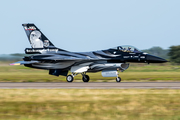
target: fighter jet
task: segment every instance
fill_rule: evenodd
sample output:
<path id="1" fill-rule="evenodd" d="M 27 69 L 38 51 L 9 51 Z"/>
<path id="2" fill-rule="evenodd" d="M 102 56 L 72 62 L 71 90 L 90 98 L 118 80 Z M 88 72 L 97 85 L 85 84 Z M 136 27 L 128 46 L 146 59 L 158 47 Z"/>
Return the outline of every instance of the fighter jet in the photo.
<path id="1" fill-rule="evenodd" d="M 91 72 L 97 72 L 101 71 L 102 76 L 105 77 L 116 77 L 116 82 L 121 82 L 121 78 L 119 76 L 119 72 L 122 72 L 129 68 L 129 64 L 130 62 L 141 63 L 163 63 L 168 61 L 165 59 L 145 53 L 134 47 L 125 45 L 126 46 L 119 46 L 112 48 L 111 48 L 104 50 L 88 52 L 72 52 L 58 48 L 33 24 L 22 24 L 23 27 L 30 43 L 31 44 L 31 48 L 26 48 L 25 51 L 26 54 L 34 54 L 30 56 L 26 56 L 22 59 L 25 61 L 20 61 L 9 65 L 23 65 L 27 67 L 48 70 L 50 75 L 59 76 L 59 75 L 66 76 L 67 83 L 68 82 L 73 82 L 75 76 L 81 73 L 83 82 L 87 82 L 91 79 L 90 78 L 86 73 Z M 68 75 L 69 70 L 71 74 Z"/>

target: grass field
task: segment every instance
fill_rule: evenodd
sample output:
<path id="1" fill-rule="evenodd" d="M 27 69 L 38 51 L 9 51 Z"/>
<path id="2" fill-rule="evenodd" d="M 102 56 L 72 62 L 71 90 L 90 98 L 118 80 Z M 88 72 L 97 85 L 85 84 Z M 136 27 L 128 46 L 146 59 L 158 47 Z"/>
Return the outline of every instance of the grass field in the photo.
<path id="1" fill-rule="evenodd" d="M 0 89 L 0 119 L 3 120 L 85 120 L 83 119 L 90 120 L 141 120 L 180 120 L 180 90 L 162 89 Z M 175 66 L 168 64 L 153 64 L 149 65 L 143 64 L 132 64 L 129 69 L 122 73 L 120 73 L 121 78 L 125 81 L 143 81 L 141 82 L 150 81 L 179 81 L 180 75 L 180 66 Z M 27 68 L 23 66 L 9 66 L 8 63 L 0 62 L 0 82 L 66 82 L 65 77 L 57 77 L 48 75 L 48 71 L 44 70 L 39 70 L 35 69 Z M 103 78 L 100 73 L 87 73 L 91 78 L 91 82 L 115 82 L 115 78 Z M 75 77 L 75 82 L 82 82 L 80 74 Z"/>
<path id="2" fill-rule="evenodd" d="M 5 120 L 85 120 L 83 119 L 90 120 L 145 120 L 180 120 L 180 103 L 179 99 L 180 95 L 180 90 L 173 90 L 163 89 L 159 90 L 151 89 L 142 90 L 138 89 L 107 89 L 105 90 L 91 89 L 33 89 L 0 89 L 0 119 Z"/>
<path id="3" fill-rule="evenodd" d="M 180 66 L 176 65 L 164 64 L 149 64 L 151 65 L 143 64 L 131 64 L 129 68 L 125 71 L 120 73 L 120 75 L 119 75 L 122 79 L 124 81 L 139 81 L 143 82 L 150 81 L 180 81 Z M 59 77 L 49 75 L 47 70 L 42 70 L 29 68 L 22 66 L 10 66 L 8 65 L 9 63 L 0 62 L 0 82 L 66 82 L 66 77 L 61 76 Z M 115 78 L 113 77 L 102 77 L 100 72 L 96 73 L 87 73 L 90 77 L 90 82 L 115 82 Z M 82 77 L 83 76 L 80 75 L 76 76 L 74 82 L 82 82 Z"/>

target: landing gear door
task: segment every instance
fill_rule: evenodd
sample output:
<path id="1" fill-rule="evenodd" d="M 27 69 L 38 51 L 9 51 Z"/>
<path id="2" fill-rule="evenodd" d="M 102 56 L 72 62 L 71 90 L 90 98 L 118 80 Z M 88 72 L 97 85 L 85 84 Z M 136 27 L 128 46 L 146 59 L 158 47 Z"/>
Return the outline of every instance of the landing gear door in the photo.
<path id="1" fill-rule="evenodd" d="M 89 68 L 89 66 L 72 66 L 71 68 L 71 72 L 74 73 L 81 73 L 86 72 Z"/>

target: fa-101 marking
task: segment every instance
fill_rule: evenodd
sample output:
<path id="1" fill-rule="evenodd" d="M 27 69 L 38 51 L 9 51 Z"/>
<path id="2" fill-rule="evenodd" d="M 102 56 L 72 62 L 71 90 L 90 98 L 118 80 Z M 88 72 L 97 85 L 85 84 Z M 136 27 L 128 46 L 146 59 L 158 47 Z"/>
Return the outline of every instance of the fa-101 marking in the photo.
<path id="1" fill-rule="evenodd" d="M 79 74 L 83 75 L 82 76 L 82 80 L 87 83 L 90 79 L 88 75 L 85 73 L 92 72 L 97 72 L 102 71 L 102 76 L 105 77 L 116 77 L 116 81 L 118 82 L 122 81 L 120 77 L 118 77 L 119 71 L 123 71 L 129 68 L 129 62 L 142 63 L 159 63 L 168 62 L 165 59 L 145 53 L 132 46 L 119 46 L 105 50 L 88 52 L 71 52 L 55 47 L 49 39 L 33 24 L 22 24 L 26 33 L 32 48 L 26 48 L 25 51 L 26 54 L 34 54 L 34 55 L 26 57 L 23 58 L 24 61 L 20 61 L 15 63 L 10 64 L 13 65 L 23 65 L 27 67 L 42 69 L 49 70 L 49 74 L 57 76 L 61 75 L 63 76 L 67 76 L 67 82 L 71 82 L 73 81 L 75 76 Z M 68 75 L 68 71 L 69 71 L 73 74 Z"/>

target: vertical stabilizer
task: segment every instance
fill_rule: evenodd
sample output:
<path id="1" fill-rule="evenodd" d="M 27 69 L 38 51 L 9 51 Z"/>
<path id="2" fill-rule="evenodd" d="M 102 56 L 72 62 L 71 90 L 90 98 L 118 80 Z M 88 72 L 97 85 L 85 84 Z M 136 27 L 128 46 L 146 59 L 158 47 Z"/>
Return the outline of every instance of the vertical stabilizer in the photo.
<path id="1" fill-rule="evenodd" d="M 32 48 L 55 48 L 55 47 L 47 37 L 33 24 L 22 24 L 22 26 L 23 26 L 28 38 Z"/>

